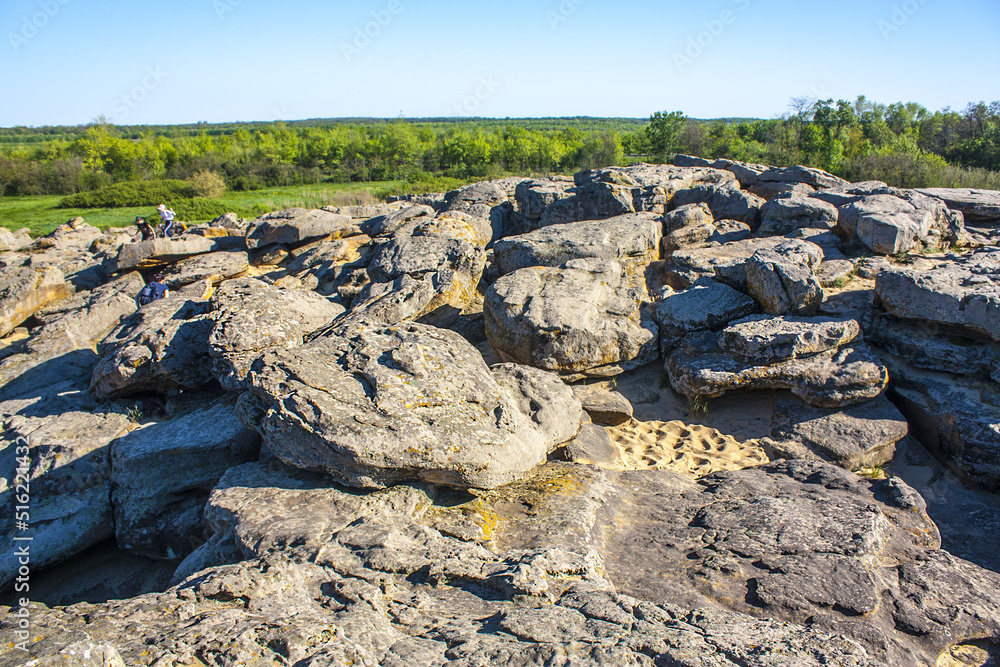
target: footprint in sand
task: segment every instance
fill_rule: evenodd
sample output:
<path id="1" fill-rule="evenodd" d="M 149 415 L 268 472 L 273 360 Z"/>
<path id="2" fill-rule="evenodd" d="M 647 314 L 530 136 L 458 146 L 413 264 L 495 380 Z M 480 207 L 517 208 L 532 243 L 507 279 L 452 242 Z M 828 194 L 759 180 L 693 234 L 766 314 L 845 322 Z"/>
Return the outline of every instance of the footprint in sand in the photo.
<path id="1" fill-rule="evenodd" d="M 621 451 L 615 469 L 630 470 L 665 469 L 700 477 L 722 470 L 737 470 L 767 463 L 769 459 L 754 440 L 743 443 L 712 428 L 685 424 L 679 421 L 663 422 L 655 421 L 643 422 L 633 420 L 619 426 L 606 428 L 611 440 Z"/>

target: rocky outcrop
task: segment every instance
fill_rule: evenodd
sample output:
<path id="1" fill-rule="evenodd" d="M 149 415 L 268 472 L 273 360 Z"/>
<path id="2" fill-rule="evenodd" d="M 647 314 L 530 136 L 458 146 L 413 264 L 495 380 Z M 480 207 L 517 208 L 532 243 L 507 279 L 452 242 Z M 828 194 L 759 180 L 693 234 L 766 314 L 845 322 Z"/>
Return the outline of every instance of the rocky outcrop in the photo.
<path id="1" fill-rule="evenodd" d="M 762 206 L 760 210 L 761 221 L 760 228 L 757 233 L 761 236 L 781 236 L 801 228 L 828 230 L 836 228 L 838 217 L 838 209 L 833 205 L 818 199 L 800 196 L 793 196 L 786 198 L 773 199 Z"/>
<path id="2" fill-rule="evenodd" d="M 5 227 L 0 227 L 0 252 L 16 252 L 22 250 L 32 243 L 30 232 L 26 227 L 13 232 Z"/>
<path id="3" fill-rule="evenodd" d="M 727 352 L 743 359 L 761 364 L 767 364 L 805 357 L 841 347 L 855 340 L 861 333 L 860 326 L 856 321 L 819 317 L 815 318 L 773 317 L 754 315 L 731 323 L 719 334 L 718 346 Z"/>
<path id="4" fill-rule="evenodd" d="M 250 267 L 246 251 L 233 251 L 229 252 L 213 252 L 182 260 L 164 272 L 164 283 L 173 290 L 196 282 L 207 280 L 216 285 L 226 280 L 238 277 L 246 273 Z"/>
<path id="5" fill-rule="evenodd" d="M 275 244 L 295 245 L 311 239 L 328 236 L 334 238 L 353 235 L 360 231 L 349 216 L 321 210 L 309 210 L 301 208 L 294 208 L 266 214 L 250 223 L 246 232 L 246 247 L 252 250 Z"/>
<path id="6" fill-rule="evenodd" d="M 888 381 L 887 370 L 862 342 L 801 358 L 793 358 L 768 365 L 745 359 L 724 351 L 718 344 L 719 334 L 697 333 L 685 337 L 680 344 L 667 358 L 664 365 L 672 387 L 678 392 L 687 396 L 719 397 L 728 391 L 740 389 L 788 389 L 811 405 L 819 407 L 841 407 L 875 398 L 884 390 Z"/>
<path id="7" fill-rule="evenodd" d="M 751 230 L 756 230 L 760 226 L 761 216 L 761 207 L 765 204 L 765 200 L 752 194 L 743 191 L 732 184 L 728 183 L 723 185 L 702 185 L 677 192 L 673 198 L 673 206 L 678 207 L 694 203 L 705 203 L 709 208 L 714 218 L 718 220 L 733 220 L 747 224 Z"/>
<path id="8" fill-rule="evenodd" d="M 983 222 L 991 222 L 1000 220 L 1000 192 L 993 190 L 971 189 L 930 188 L 917 190 L 922 194 L 939 199 L 949 208 L 962 213 L 967 221 L 978 223 Z"/>
<path id="9" fill-rule="evenodd" d="M 423 205 L 418 205 L 407 207 L 391 212 L 373 217 L 360 224 L 360 231 L 364 234 L 373 237 L 392 234 L 405 226 L 425 217 L 432 217 L 436 214 L 433 208 Z"/>
<path id="10" fill-rule="evenodd" d="M 179 238 L 167 239 L 160 238 L 123 245 L 119 250 L 113 269 L 118 272 L 137 269 L 148 269 L 173 263 L 193 256 L 205 254 L 216 250 L 216 240 L 194 235 L 187 235 Z"/>
<path id="11" fill-rule="evenodd" d="M 808 316 L 815 314 L 824 299 L 824 291 L 811 266 L 812 255 L 778 250 L 762 249 L 749 258 L 745 264 L 747 291 L 761 306 L 766 313 L 773 315 L 795 314 Z"/>
<path id="12" fill-rule="evenodd" d="M 757 184 L 782 183 L 802 183 L 817 189 L 831 188 L 846 185 L 847 181 L 819 169 L 802 166 L 793 166 L 782 168 L 772 168 L 759 174 L 757 178 Z"/>
<path id="13" fill-rule="evenodd" d="M 184 557 L 200 543 L 202 512 L 210 491 L 229 468 L 256 459 L 260 442 L 258 434 L 247 429 L 236 419 L 231 401 L 222 401 L 168 421 L 150 423 L 119 438 L 111 446 L 111 501 L 114 511 L 115 536 L 119 547 L 156 559 L 174 560 Z"/>
<path id="14" fill-rule="evenodd" d="M 298 290 L 283 290 L 253 278 L 246 278 L 225 282 L 211 299 L 210 308 L 213 324 L 207 340 L 208 352 L 212 359 L 212 373 L 228 391 L 239 391 L 247 388 L 246 376 L 253 361 L 268 350 L 293 348 L 301 345 L 309 333 L 328 324 L 344 313 L 344 308 L 315 293 Z"/>
<path id="15" fill-rule="evenodd" d="M 661 353 L 665 356 L 687 334 L 699 331 L 719 331 L 733 321 L 757 312 L 758 306 L 752 298 L 726 285 L 704 278 L 682 291 L 675 291 L 666 287 L 656 300 L 654 314 L 659 328 Z"/>
<path id="16" fill-rule="evenodd" d="M 52 265 L 39 265 L 27 257 L 19 255 L 8 255 L 0 260 L 0 336 L 4 336 L 36 312 L 52 302 L 70 296 L 73 292 L 72 287 L 65 282 L 63 273 Z"/>
<path id="17" fill-rule="evenodd" d="M 559 200 L 571 196 L 567 191 L 574 187 L 573 181 L 545 179 L 523 181 L 516 186 L 515 197 L 519 213 L 528 220 L 537 223 L 542 217 L 547 207 Z"/>
<path id="18" fill-rule="evenodd" d="M 556 372 L 571 379 L 587 376 L 610 376 L 655 360 L 658 355 L 658 339 L 656 326 L 643 304 L 643 293 L 631 285 L 620 264 L 595 259 L 573 260 L 559 269 L 534 267 L 521 269 L 501 278 L 490 287 L 484 300 L 484 315 L 486 334 L 493 348 L 513 361 Z"/>
<path id="19" fill-rule="evenodd" d="M 817 266 L 823 261 L 824 253 L 822 248 L 808 241 L 778 237 L 769 237 L 730 242 L 720 245 L 674 251 L 665 261 L 664 270 L 668 282 L 672 287 L 683 289 L 703 278 L 717 280 L 745 293 L 747 289 L 747 261 L 760 250 L 766 250 L 777 254 L 796 264 L 811 267 Z"/>
<path id="20" fill-rule="evenodd" d="M 588 221 L 556 225 L 516 237 L 498 241 L 494 246 L 494 260 L 503 276 L 527 267 L 558 267 L 573 259 L 592 258 L 619 262 L 632 274 L 641 275 L 648 264 L 659 257 L 659 245 L 663 230 L 662 219 L 650 213 L 642 213 L 622 216 L 599 221 Z"/>
<path id="21" fill-rule="evenodd" d="M 340 483 L 361 488 L 381 488 L 413 479 L 456 486 L 490 488 L 514 481 L 543 460 L 558 443 L 522 409 L 522 399 L 490 373 L 478 352 L 458 334 L 421 324 L 408 323 L 380 329 L 372 328 L 319 338 L 297 349 L 268 352 L 255 363 L 248 377 L 250 392 L 241 399 L 243 420 L 260 432 L 265 446 L 278 457 L 296 467 L 322 472 Z"/>

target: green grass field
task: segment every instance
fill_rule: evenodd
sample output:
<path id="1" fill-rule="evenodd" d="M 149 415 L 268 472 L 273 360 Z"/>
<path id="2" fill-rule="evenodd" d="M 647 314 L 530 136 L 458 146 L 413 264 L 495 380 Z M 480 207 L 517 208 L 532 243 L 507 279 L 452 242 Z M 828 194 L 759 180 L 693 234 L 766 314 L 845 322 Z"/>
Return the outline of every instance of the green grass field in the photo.
<path id="1" fill-rule="evenodd" d="M 394 182 L 299 185 L 244 192 L 227 192 L 216 200 L 240 215 L 252 215 L 251 211 L 263 209 L 270 211 L 294 207 L 315 208 L 375 202 L 377 194 L 408 191 L 410 185 L 418 192 L 420 184 L 408 184 L 398 181 Z M 0 225 L 12 230 L 27 227 L 35 237 L 50 233 L 60 224 L 79 216 L 89 224 L 100 228 L 129 226 L 139 214 L 151 220 L 158 220 L 154 206 L 109 209 L 61 209 L 57 206 L 64 196 L 0 197 Z M 208 220 L 184 220 L 190 223 L 206 222 Z"/>

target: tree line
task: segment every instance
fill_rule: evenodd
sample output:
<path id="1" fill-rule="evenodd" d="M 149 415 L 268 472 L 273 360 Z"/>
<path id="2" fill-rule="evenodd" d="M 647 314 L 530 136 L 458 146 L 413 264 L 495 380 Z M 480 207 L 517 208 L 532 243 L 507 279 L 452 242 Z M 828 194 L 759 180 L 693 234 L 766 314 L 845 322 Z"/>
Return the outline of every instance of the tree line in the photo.
<path id="1" fill-rule="evenodd" d="M 70 194 L 95 190 L 115 183 L 169 179 L 186 180 L 212 172 L 232 191 L 321 182 L 424 180 L 437 175 L 455 178 L 490 178 L 510 173 L 535 174 L 563 173 L 639 160 L 665 160 L 677 152 L 782 166 L 797 164 L 816 166 L 854 181 L 876 179 L 907 187 L 1000 187 L 1000 102 L 970 104 L 962 111 L 945 110 L 932 112 L 917 103 L 877 104 L 862 96 L 853 102 L 794 98 L 783 117 L 767 120 L 695 120 L 679 112 L 656 112 L 648 122 L 636 119 L 408 120 L 365 119 L 160 127 L 118 127 L 99 120 L 83 128 L 0 128 L 0 195 Z"/>

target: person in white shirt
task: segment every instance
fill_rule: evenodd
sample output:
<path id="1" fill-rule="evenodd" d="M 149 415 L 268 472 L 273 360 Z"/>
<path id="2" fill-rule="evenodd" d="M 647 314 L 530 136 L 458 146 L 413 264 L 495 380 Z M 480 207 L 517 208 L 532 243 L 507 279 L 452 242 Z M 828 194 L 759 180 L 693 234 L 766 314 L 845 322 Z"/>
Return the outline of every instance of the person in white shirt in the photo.
<path id="1" fill-rule="evenodd" d="M 175 219 L 175 212 L 167 208 L 164 204 L 160 204 L 156 209 L 159 211 L 162 222 L 166 224 L 164 231 L 165 237 L 170 237 L 172 236 Z"/>

